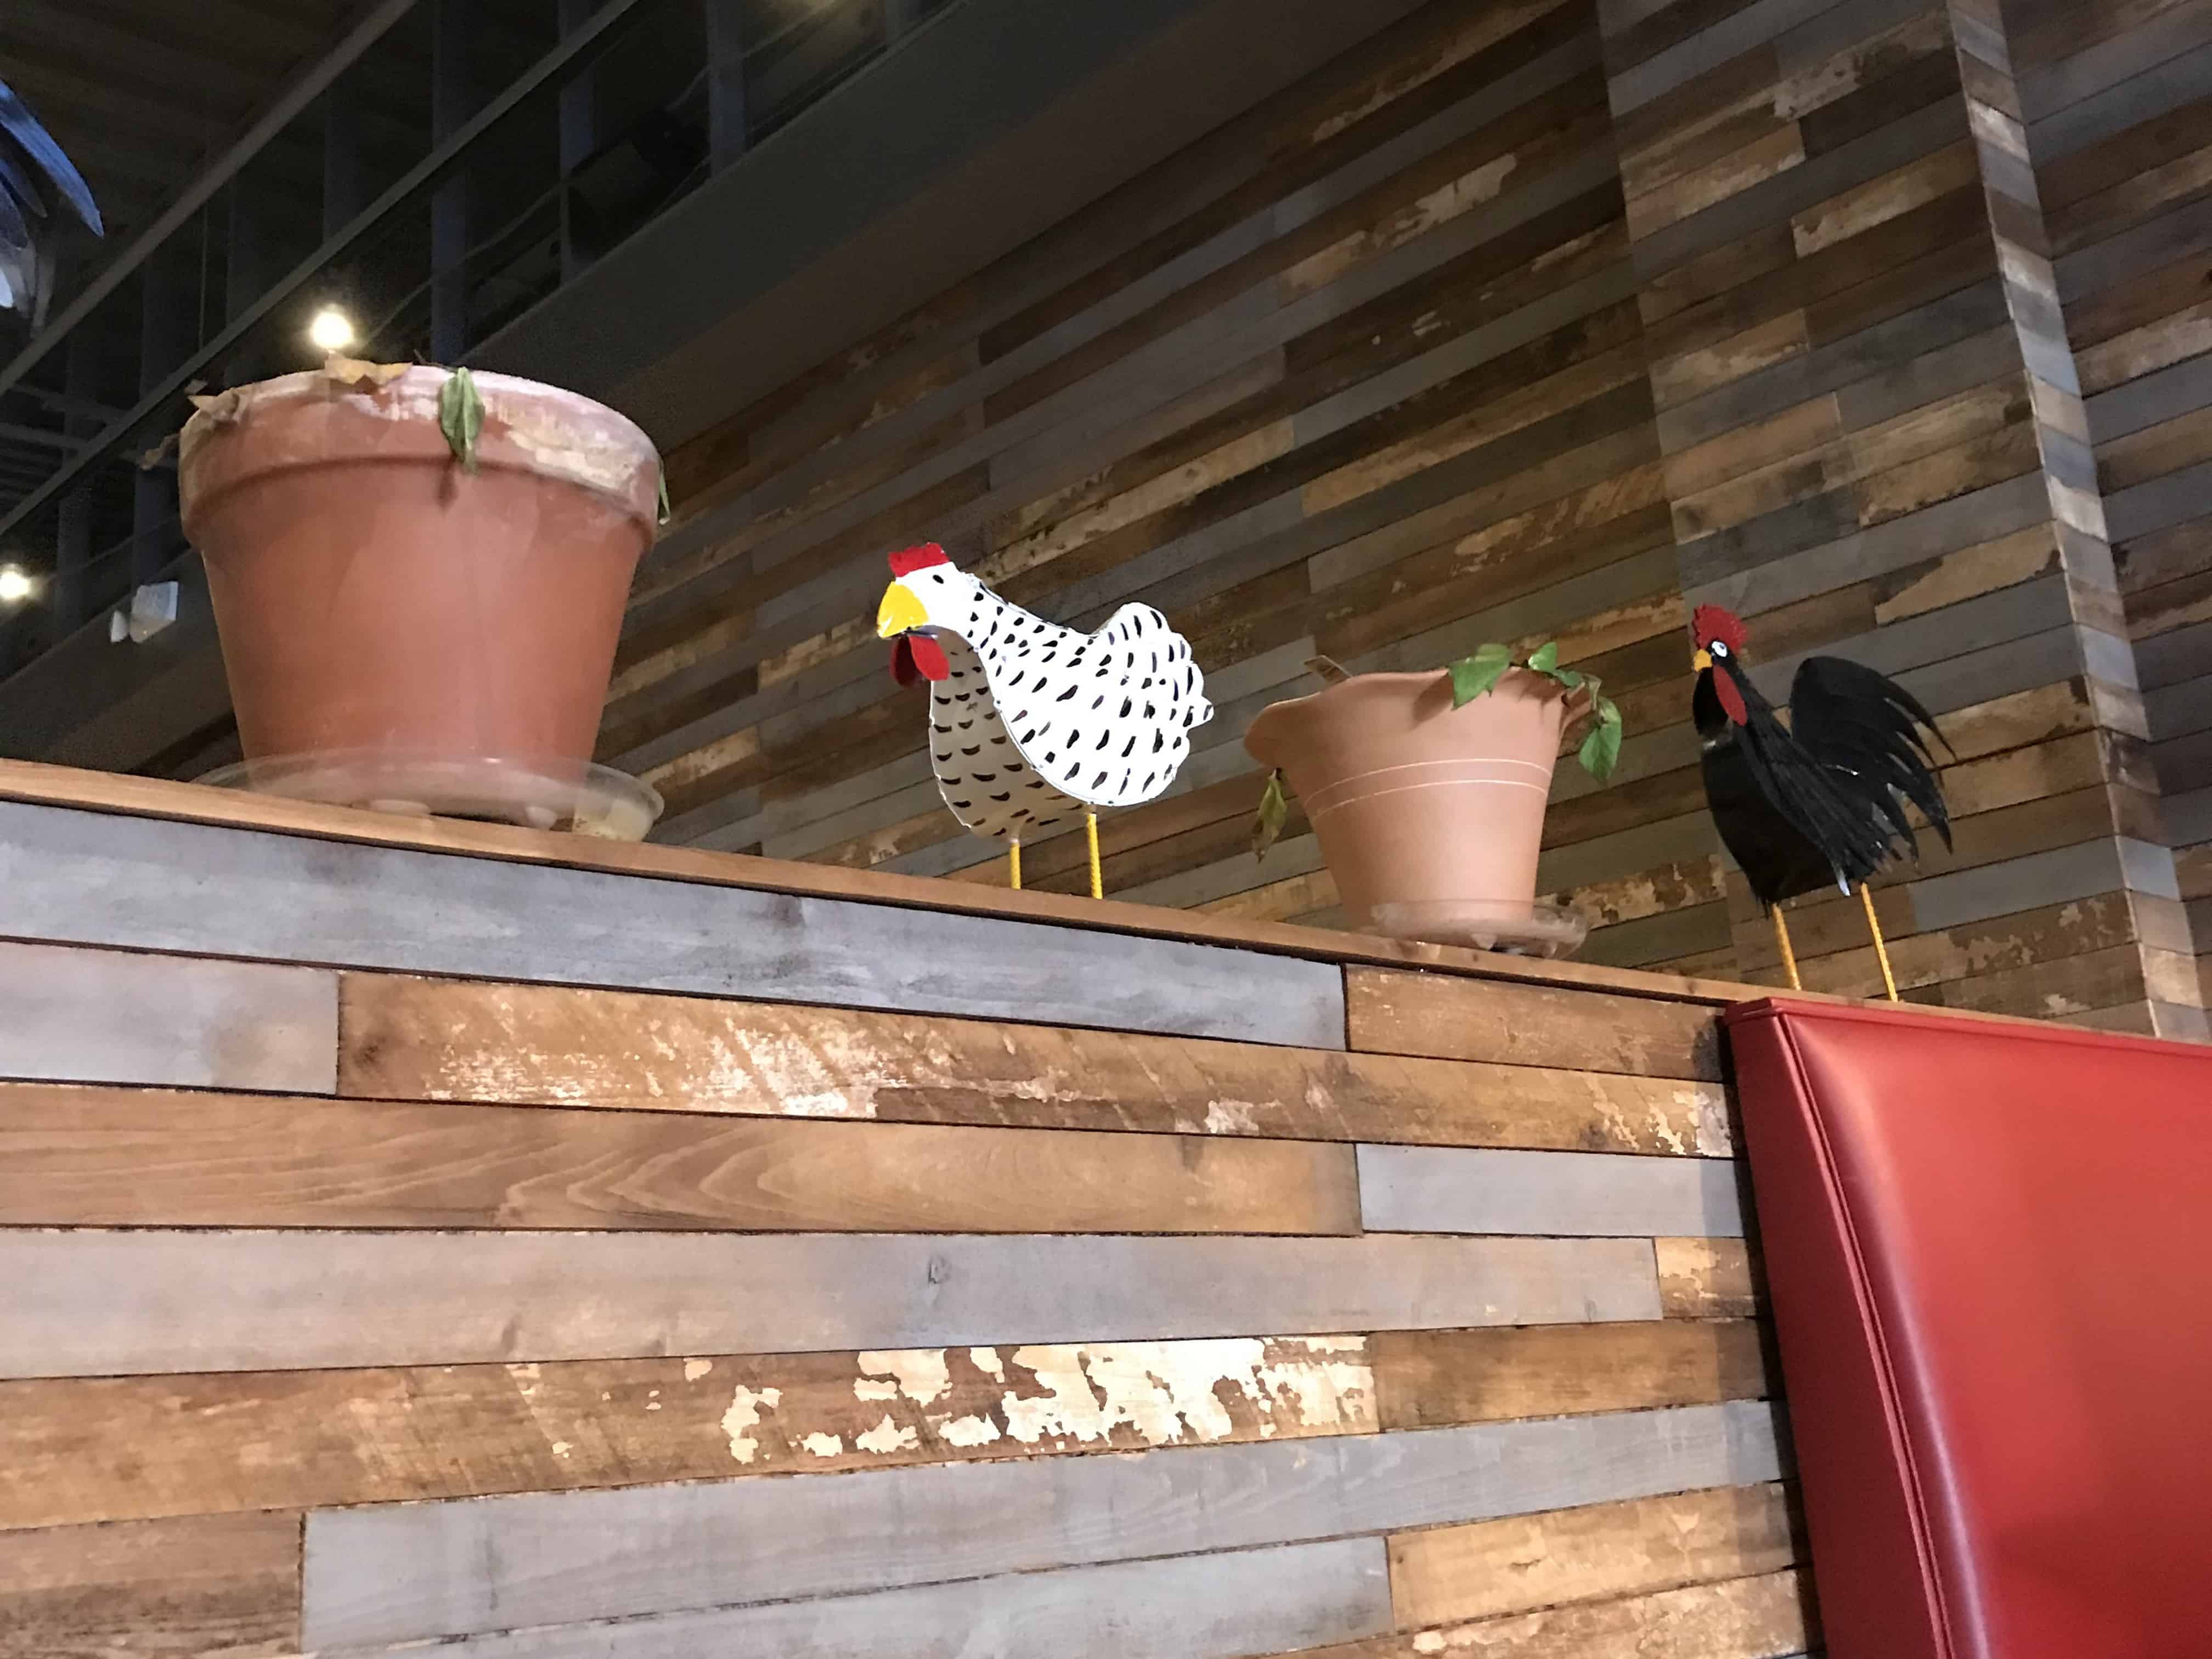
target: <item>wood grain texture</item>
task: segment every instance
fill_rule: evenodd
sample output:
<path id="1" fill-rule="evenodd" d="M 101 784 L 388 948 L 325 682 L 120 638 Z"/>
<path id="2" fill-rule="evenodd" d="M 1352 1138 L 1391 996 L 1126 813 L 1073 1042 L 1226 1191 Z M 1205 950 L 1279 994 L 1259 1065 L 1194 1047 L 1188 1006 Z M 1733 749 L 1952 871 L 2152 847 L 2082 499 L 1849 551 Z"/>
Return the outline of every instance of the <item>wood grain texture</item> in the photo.
<path id="1" fill-rule="evenodd" d="M 1703 1237 L 1656 1237 L 1654 1243 L 1663 1310 L 1668 1318 L 1743 1318 L 1763 1310 L 1765 1291 L 1756 1257 L 1744 1240 Z"/>
<path id="2" fill-rule="evenodd" d="M 904 1121 L 1726 1155 L 1731 1151 L 1725 1094 L 1716 1083 L 993 1024 L 746 1002 L 354 974 L 344 975 L 340 1092 L 370 1098 L 535 1103 L 632 1109 L 817 1116 Z"/>
<path id="3" fill-rule="evenodd" d="M 0 1455 L 15 1476 L 0 1495 L 0 1528 L 646 1485 L 656 1483 L 1374 1432 L 1378 1391 L 1367 1336 L 1345 1335 L 928 1349 L 21 1381 L 0 1383 Z M 1409 1370 L 1401 1394 L 1416 1404 L 1431 1385 Z"/>
<path id="4" fill-rule="evenodd" d="M 732 1654 L 805 1655 L 810 1659 L 1023 1659 L 1042 1651 L 1077 1659 L 1122 1659 L 1138 1654 L 1219 1659 L 1283 1647 L 1308 1649 L 1388 1627 L 1389 1605 L 1382 1542 L 1368 1538 L 967 1580 L 960 1583 L 592 1624 L 545 1626 L 465 1638 L 440 1647 L 456 1659 L 721 1659 Z"/>
<path id="5" fill-rule="evenodd" d="M 1803 1559 L 1790 1492 L 1778 1483 L 1735 1485 L 1395 1534 L 1389 1542 L 1394 1612 L 1401 1626 L 1434 1626 L 1515 1613 L 1557 1603 L 1577 1602 L 1781 1571 Z"/>
<path id="6" fill-rule="evenodd" d="M 1114 934 L 1092 935 L 1078 957 L 1050 930 L 992 920 L 546 868 L 0 803 L 0 881 L 22 900 L 13 925 L 21 934 L 70 942 L 539 981 L 574 981 L 1004 1018 L 1013 1017 L 1329 1047 L 1342 1040 L 1337 974 L 1322 964 Z M 228 899 L 213 908 L 173 878 L 180 866 Z"/>
<path id="7" fill-rule="evenodd" d="M 1778 702 L 1805 653 L 1831 650 L 1904 678 L 1950 727 L 1976 722 L 1976 706 L 2055 690 L 2075 673 L 2134 684 L 2106 538 L 2154 509 L 2139 492 L 2198 456 L 2188 427 L 2132 416 L 2128 436 L 2091 450 L 2095 422 L 2079 396 L 2199 349 L 2137 338 L 2076 373 L 2075 349 L 2100 350 L 2064 313 L 2073 296 L 2124 269 L 2110 247 L 2075 254 L 2101 208 L 2116 231 L 2197 187 L 2185 120 L 2089 156 L 2081 144 L 2168 107 L 2167 94 L 2147 79 L 2124 94 L 2098 65 L 2122 52 L 2132 76 L 2156 60 L 2159 24 L 2113 25 L 2039 63 L 2018 84 L 2008 31 L 2048 24 L 1985 8 L 1822 8 L 1818 18 L 1768 0 L 1600 11 L 1604 55 L 1631 200 L 1627 219 L 1685 599 L 1732 607 L 1748 622 L 1753 671 Z M 1905 908 L 1884 922 L 1899 960 L 1943 957 L 1960 1002 L 2052 1018 L 2100 999 L 2147 1000 L 2152 946 L 2133 933 L 2108 947 L 2139 956 L 2133 981 L 2104 985 L 2082 951 L 2042 975 L 2082 994 L 2052 1002 L 1949 933 L 1954 920 Z M 2068 750 L 2060 776 L 2021 732 L 1974 768 L 1949 768 L 1956 815 L 2127 785 L 2128 764 L 2100 734 Z M 1743 917 L 1729 940 L 1653 928 L 1649 956 L 1623 927 L 1623 960 L 1718 963 L 1775 984 L 1780 967 Z M 1858 972 L 1864 930 L 1854 939 L 1798 943 L 1808 984 L 1867 996 L 1881 981 Z M 2149 308 L 2112 306 L 2102 329 L 2115 340 L 2199 301 L 2179 262 Z M 2027 911 L 2056 899 L 2026 869 L 1993 876 L 1987 918 Z M 2083 898 L 2108 896 L 2125 915 L 2137 876 L 2114 870 Z M 2135 271 L 2167 266 L 2183 246 L 2142 243 Z M 2100 129 L 2086 112 L 2109 94 L 2113 118 Z M 2071 653 L 2034 646 L 2070 636 Z M 2003 802 L 1972 798 L 2002 783 Z"/>
<path id="8" fill-rule="evenodd" d="M 1749 619 L 1755 664 L 1831 648 L 1879 663 L 1919 623 L 1914 686 L 1942 714 L 2082 675 L 2124 684 L 2130 633 L 2111 561 L 2194 520 L 2205 476 L 2203 148 L 2191 136 L 2206 45 L 2187 6 L 2113 15 L 2063 51 L 2048 18 L 2014 20 L 2045 44 L 2014 75 L 2003 20 L 1904 3 L 1843 11 L 1814 0 L 1705 0 L 1674 6 L 1431 0 L 1358 48 L 726 419 L 670 459 L 679 520 L 641 570 L 603 734 L 602 757 L 657 781 L 671 801 L 659 848 L 608 848 L 487 829 L 357 822 L 338 833 L 777 892 L 1060 921 L 1156 937 L 1176 928 L 1145 908 L 1250 905 L 1271 924 L 1343 925 L 1335 901 L 1283 886 L 1319 871 L 1310 842 L 1256 869 L 1243 842 L 1261 780 L 1237 739 L 1260 708 L 1312 686 L 1301 665 L 1318 649 L 1358 670 L 1431 666 L 1487 640 L 1560 639 L 1629 711 L 1632 759 L 1606 792 L 1558 774 L 1544 883 L 1593 921 L 1589 963 L 1749 972 L 1695 867 L 1715 854 L 1687 740 L 1686 603 L 1714 599 Z M 867 624 L 886 549 L 929 537 L 1055 621 L 1091 627 L 1129 599 L 1156 605 L 1194 640 L 1221 709 L 1174 793 L 1106 821 L 1108 889 L 1141 903 L 1102 910 L 1062 891 L 1004 892 L 991 848 L 961 836 L 927 785 L 914 707 L 882 682 Z M 1419 951 L 1284 930 L 1271 948 L 1324 959 L 1418 961 Z M 1040 889 L 1083 885 L 1078 838 L 1029 848 Z M 2142 586 L 2155 611 L 2185 616 L 2193 564 Z M 1992 979 L 1972 1003 L 2039 1015 L 2036 987 Z M 183 817 L 204 811 L 143 780 L 129 793 Z M 1556 983 L 1569 970 L 1492 962 L 1488 976 Z M 271 827 L 331 823 L 318 808 L 263 806 Z M 1178 926 L 1218 939 L 1222 911 Z"/>
<path id="9" fill-rule="evenodd" d="M 1551 1659 L 1801 1659 L 1819 1638 L 1809 1576 L 1785 1571 L 1711 1584 L 1696 1584 L 1607 1601 L 1583 1603 L 1307 1650 L 1307 1659 L 1423 1659 L 1433 1655 L 1523 1655 Z"/>
<path id="10" fill-rule="evenodd" d="M 2206 370 L 2212 337 L 2201 287 L 2204 257 L 2212 242 L 2203 205 L 2206 160 L 2201 135 L 2206 10 L 2197 3 L 2130 8 L 2037 31 L 2038 62 L 2022 81 L 2034 94 L 2035 179 L 2051 235 L 2058 296 L 2086 398 L 2084 410 L 2112 544 L 2112 575 L 2124 615 L 2110 627 L 2132 641 L 2145 686 L 2187 678 L 2188 628 L 2202 619 L 2202 592 L 2212 558 L 2203 531 L 2203 477 L 2212 449 L 2205 414 L 2212 401 Z M 2200 783 L 2185 715 L 2152 732 L 2151 763 L 2163 793 L 2184 796 Z M 2158 958 L 2146 950 L 2141 984 L 2102 1018 L 2130 1018 L 2138 1029 L 2194 1031 L 2196 1021 L 2156 1013 L 2162 995 L 2149 984 Z M 2169 844 L 2183 860 L 2204 844 L 2202 817 L 2173 813 Z M 2072 1007 L 2087 1006 L 2087 975 L 2061 969 L 2043 976 Z M 2016 982 L 1996 988 L 2014 996 L 2033 994 Z"/>
<path id="11" fill-rule="evenodd" d="M 494 1363 L 731 1353 L 1044 1344 L 1234 1336 L 1261 1329 L 1323 1333 L 1657 1317 L 1658 1295 L 1649 1242 L 1601 1239 L 983 1237 L 543 1233 L 52 1231 L 0 1230 L 0 1279 L 21 1290 L 0 1306 L 0 1375 L 56 1376 Z"/>
<path id="12" fill-rule="evenodd" d="M 1370 1231 L 1559 1236 L 1650 1237 L 1659 1235 L 1739 1237 L 1745 1228 L 1740 1173 L 1733 1162 L 1650 1158 L 1616 1154 L 1540 1152 L 1508 1150 L 1363 1146 L 1358 1149 L 1359 1194 L 1364 1223 Z"/>
<path id="13" fill-rule="evenodd" d="M 208 959 L 194 960 L 0 941 L 0 1001 L 9 1016 L 0 1025 L 0 1077 L 326 1093 L 335 1085 L 337 1015 L 336 976 L 325 973 Z"/>
<path id="14" fill-rule="evenodd" d="M 297 1514 L 265 1513 L 63 1528 L 9 1534 L 0 1540 L 0 1654 L 9 1659 L 118 1659 L 119 1656 L 161 1656 L 174 1659 L 292 1654 L 299 1650 L 301 1520 Z"/>
<path id="15" fill-rule="evenodd" d="M 695 1115 L 363 1102 L 31 1085 L 0 1085 L 0 1156 L 12 1178 L 0 1195 L 0 1225 L 716 1230 L 912 1233 L 1127 1232 L 1352 1233 L 1360 1226 L 1352 1152 L 1343 1146 L 1251 1139 L 746 1119 Z"/>
<path id="16" fill-rule="evenodd" d="M 1191 1551 L 1247 1547 L 1562 1507 L 1595 1498 L 1776 1478 L 1774 1424 L 1767 1407 L 1748 1404 L 1195 1449 L 1128 1458 L 1058 1458 L 823 1476 L 320 1511 L 309 1518 L 303 1597 L 304 1638 L 309 1646 L 372 1644 L 855 1589 Z M 1099 1522 L 1135 1505 L 1153 1517 L 1141 1534 Z"/>
<path id="17" fill-rule="evenodd" d="M 1354 968 L 1346 972 L 1348 1044 L 1352 1049 L 1534 1066 L 1564 1066 L 1640 1075 L 1719 1081 L 1722 1066 L 1717 1020 L 1708 1009 L 1650 1000 L 1593 996 L 1565 997 L 1540 986 L 1487 987 L 1473 995 L 1448 977 Z"/>
<path id="18" fill-rule="evenodd" d="M 1577 615 L 1571 579 L 1665 542 L 1659 521 L 1599 526 L 1635 504 L 1545 523 L 1556 497 L 1635 471 L 1650 453 L 1567 459 L 1650 415 L 1593 9 L 1547 3 L 1469 8 L 1436 3 L 1103 203 L 979 277 L 958 303 L 933 301 L 703 436 L 670 463 L 693 497 L 642 578 L 601 749 L 634 766 L 671 769 L 671 837 L 775 851 L 797 815 L 842 824 L 801 856 L 939 872 L 985 862 L 929 804 L 859 782 L 914 746 L 901 704 L 862 684 L 854 665 L 890 538 L 932 533 L 1023 602 L 1087 627 L 1127 597 L 1155 602 L 1194 637 L 1208 674 L 1227 679 L 1348 607 L 1316 563 L 1359 541 L 1419 605 L 1350 605 L 1370 653 L 1445 629 L 1417 647 L 1440 662 L 1499 628 L 1498 605 L 1528 600 L 1555 611 L 1504 630 L 1558 626 Z M 1176 830 L 1173 799 L 1111 820 L 1131 856 L 1107 866 L 1109 890 L 1139 892 L 1171 877 L 1199 903 L 1232 891 L 1213 847 Z M 1422 576 L 1457 540 L 1530 513 L 1517 532 L 1441 583 Z M 1257 796 L 1231 728 L 1216 777 Z M 1059 270 L 1046 247 L 1083 251 Z"/>
<path id="19" fill-rule="evenodd" d="M 1759 1329 L 1747 1319 L 1694 1323 L 1684 1321 L 1484 1330 L 1377 1333 L 1366 1349 L 1378 1389 L 1382 1426 L 1395 1429 L 1571 1413 L 1641 1409 L 1765 1397 L 1771 1391 Z"/>
<path id="20" fill-rule="evenodd" d="M 926 925 L 940 915 L 1018 921 L 1064 932 L 1204 945 L 1305 962 L 1410 969 L 1510 986 L 1548 986 L 1685 1003 L 1712 1009 L 1768 994 L 1757 984 L 1589 963 L 1540 960 L 1279 922 L 1228 906 L 1217 914 L 1136 903 L 1098 902 L 1042 890 L 1004 889 L 655 845 L 615 843 L 573 836 L 452 821 L 404 818 L 150 779 L 0 760 L 0 801 L 143 820 L 153 826 L 249 827 L 314 843 L 420 850 L 546 869 L 642 877 L 674 885 L 741 889 L 752 894 L 837 899 L 914 911 Z"/>
<path id="21" fill-rule="evenodd" d="M 879 870 L 860 871 L 686 847 L 612 842 L 591 837 L 459 821 L 398 817 L 154 779 L 0 759 L 0 801 L 141 819 L 161 824 L 254 830 L 316 842 L 430 852 L 551 870 L 567 870 L 795 897 L 839 899 L 939 915 L 1000 918 L 1131 937 L 1210 944 L 1322 962 L 1409 966 L 1509 981 L 1606 988 L 1723 1005 L 1749 994 L 1741 985 L 1569 961 L 1543 961 L 1242 917 L 1087 898 L 1046 890 L 927 879 Z"/>

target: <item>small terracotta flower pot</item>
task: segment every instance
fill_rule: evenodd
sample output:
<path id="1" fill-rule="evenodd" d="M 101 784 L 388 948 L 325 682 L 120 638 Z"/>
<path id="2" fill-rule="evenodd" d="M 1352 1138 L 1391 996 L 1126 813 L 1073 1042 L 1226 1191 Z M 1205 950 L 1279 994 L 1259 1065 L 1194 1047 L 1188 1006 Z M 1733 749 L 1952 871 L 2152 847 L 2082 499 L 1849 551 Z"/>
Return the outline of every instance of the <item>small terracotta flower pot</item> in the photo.
<path id="1" fill-rule="evenodd" d="M 1308 816 L 1337 886 L 1348 925 L 1359 931 L 1462 942 L 1493 943 L 1500 933 L 1527 934 L 1548 791 L 1567 712 L 1568 696 L 1553 680 L 1515 669 L 1491 691 L 1455 709 L 1449 672 L 1364 674 L 1261 711 L 1246 734 L 1246 749 L 1266 767 L 1281 769 Z"/>
<path id="2" fill-rule="evenodd" d="M 593 748 L 632 574 L 655 533 L 659 463 L 651 441 L 625 417 L 574 393 L 491 374 L 475 377 L 486 410 L 474 474 L 460 468 L 441 431 L 437 408 L 447 371 L 415 367 L 380 388 L 348 386 L 318 370 L 242 387 L 192 418 L 182 437 L 179 473 L 185 532 L 204 556 L 243 749 L 248 759 L 317 754 L 503 761 L 579 769 Z"/>

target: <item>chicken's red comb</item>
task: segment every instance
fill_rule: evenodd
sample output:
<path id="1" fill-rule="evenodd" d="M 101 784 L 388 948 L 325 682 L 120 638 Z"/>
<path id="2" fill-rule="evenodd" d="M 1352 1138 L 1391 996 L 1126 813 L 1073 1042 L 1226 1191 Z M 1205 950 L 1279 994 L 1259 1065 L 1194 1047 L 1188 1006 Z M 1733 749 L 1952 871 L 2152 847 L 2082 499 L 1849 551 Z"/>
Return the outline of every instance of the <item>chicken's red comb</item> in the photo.
<path id="1" fill-rule="evenodd" d="M 1695 642 L 1702 648 L 1717 642 L 1725 645 L 1731 653 L 1741 653 L 1747 641 L 1747 633 L 1743 623 L 1735 614 L 1718 605 L 1705 605 L 1696 608 L 1692 618 L 1692 630 Z"/>
<path id="2" fill-rule="evenodd" d="M 939 544 L 929 543 L 892 552 L 889 556 L 889 565 L 894 577 L 902 577 L 930 566 L 950 563 L 950 560 Z"/>

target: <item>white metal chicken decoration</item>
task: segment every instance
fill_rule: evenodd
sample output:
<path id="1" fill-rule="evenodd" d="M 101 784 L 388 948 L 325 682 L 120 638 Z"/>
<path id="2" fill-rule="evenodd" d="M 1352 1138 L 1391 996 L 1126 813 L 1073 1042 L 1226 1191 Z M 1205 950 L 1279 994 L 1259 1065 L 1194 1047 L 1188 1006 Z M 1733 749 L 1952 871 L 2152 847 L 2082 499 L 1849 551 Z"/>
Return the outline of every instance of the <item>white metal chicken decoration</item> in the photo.
<path id="1" fill-rule="evenodd" d="M 930 681 L 930 746 L 935 775 L 946 805 L 972 834 L 1007 842 L 1012 885 L 1020 886 L 1020 844 L 1081 815 L 1086 823 L 1092 896 L 1102 896 L 1095 809 L 1140 804 L 1164 793 L 1189 753 L 1189 731 L 1213 714 L 1188 643 L 1152 606 L 1126 604 L 1089 635 L 1043 620 L 993 593 L 979 579 L 952 566 L 941 547 L 933 543 L 890 555 L 893 579 L 878 605 L 878 635 L 893 641 L 891 671 L 901 684 Z"/>

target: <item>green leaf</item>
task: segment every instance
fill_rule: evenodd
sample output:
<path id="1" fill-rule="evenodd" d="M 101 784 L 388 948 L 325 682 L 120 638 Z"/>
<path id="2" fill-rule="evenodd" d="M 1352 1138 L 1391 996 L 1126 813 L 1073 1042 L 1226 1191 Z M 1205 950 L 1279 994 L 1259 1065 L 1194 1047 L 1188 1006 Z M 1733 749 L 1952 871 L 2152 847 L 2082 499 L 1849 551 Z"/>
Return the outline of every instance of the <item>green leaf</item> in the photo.
<path id="1" fill-rule="evenodd" d="M 1600 721 L 1617 728 L 1622 725 L 1622 716 L 1617 704 L 1611 698 L 1595 695 L 1597 681 L 1592 680 L 1590 684 L 1594 696 L 1594 712 Z"/>
<path id="2" fill-rule="evenodd" d="M 659 471 L 658 495 L 656 525 L 664 527 L 671 521 L 672 513 L 664 465 Z"/>
<path id="3" fill-rule="evenodd" d="M 440 428 L 454 457 L 465 471 L 473 474 L 477 469 L 477 447 L 485 419 L 485 406 L 469 369 L 462 368 L 453 370 L 441 390 L 439 404 Z"/>
<path id="4" fill-rule="evenodd" d="M 1455 708 L 1460 707 L 1492 690 L 1510 665 L 1510 653 L 1508 647 L 1495 642 L 1484 645 L 1471 655 L 1454 662 L 1449 666 Z"/>
<path id="5" fill-rule="evenodd" d="M 1618 764 L 1622 740 L 1622 728 L 1617 719 L 1609 720 L 1601 719 L 1591 726 L 1578 750 L 1579 762 L 1593 778 L 1601 783 L 1607 781 Z"/>
<path id="6" fill-rule="evenodd" d="M 1570 668 L 1555 668 L 1548 672 L 1550 677 L 1560 685 L 1571 691 L 1583 686 L 1586 678 L 1578 671 Z"/>
<path id="7" fill-rule="evenodd" d="M 1257 813 L 1252 840 L 1255 860 L 1263 860 L 1266 852 L 1279 836 L 1288 816 L 1289 807 L 1280 770 L 1270 773 Z"/>
<path id="8" fill-rule="evenodd" d="M 1545 642 L 1531 653 L 1527 659 L 1527 667 L 1537 672 L 1552 676 L 1555 673 L 1559 651 L 1557 641 Z"/>

